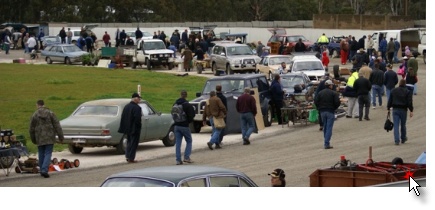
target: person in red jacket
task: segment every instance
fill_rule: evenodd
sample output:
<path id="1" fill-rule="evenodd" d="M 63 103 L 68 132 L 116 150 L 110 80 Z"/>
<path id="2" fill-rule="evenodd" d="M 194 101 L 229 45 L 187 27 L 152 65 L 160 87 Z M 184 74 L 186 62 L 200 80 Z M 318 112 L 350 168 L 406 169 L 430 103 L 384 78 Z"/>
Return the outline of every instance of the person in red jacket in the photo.
<path id="1" fill-rule="evenodd" d="M 110 47 L 110 40 L 111 40 L 110 36 L 107 32 L 106 30 L 105 33 L 102 38 L 103 41 L 105 45 L 105 47 Z"/>
<path id="2" fill-rule="evenodd" d="M 328 55 L 327 51 L 325 49 L 322 53 L 322 63 L 325 68 L 326 69 L 327 69 L 330 61 Z"/>

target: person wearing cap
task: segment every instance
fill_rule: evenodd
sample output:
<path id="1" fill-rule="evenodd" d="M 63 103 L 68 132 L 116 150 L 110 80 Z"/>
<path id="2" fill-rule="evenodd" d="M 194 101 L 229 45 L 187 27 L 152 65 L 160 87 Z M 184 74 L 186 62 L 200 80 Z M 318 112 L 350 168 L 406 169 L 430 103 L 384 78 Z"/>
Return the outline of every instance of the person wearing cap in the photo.
<path id="1" fill-rule="evenodd" d="M 174 105 L 182 105 L 183 110 L 186 115 L 185 121 L 180 120 L 180 122 L 174 122 L 174 132 L 176 143 L 175 147 L 176 159 L 176 165 L 180 165 L 184 162 L 189 163 L 193 163 L 190 157 L 192 148 L 192 140 L 191 131 L 189 126 L 191 122 L 193 122 L 195 116 L 195 112 L 193 107 L 187 100 L 187 91 L 183 90 L 180 93 L 180 98 L 175 101 Z M 183 136 L 186 142 L 186 145 L 184 153 L 184 161 L 181 160 L 181 148 Z"/>
<path id="2" fill-rule="evenodd" d="M 388 64 L 387 67 L 387 71 L 384 76 L 384 84 L 386 88 L 387 103 L 390 97 L 391 90 L 395 88 L 395 87 L 398 83 L 398 76 L 396 72 L 392 69 L 393 67 L 393 65 L 392 64 Z"/>
<path id="3" fill-rule="evenodd" d="M 271 187 L 285 187 L 286 185 L 285 174 L 284 170 L 283 170 L 279 168 L 276 169 L 267 175 L 271 176 Z"/>
<path id="4" fill-rule="evenodd" d="M 370 102 L 370 98 L 369 94 L 372 87 L 372 86 L 369 80 L 365 78 L 364 77 L 362 73 L 359 73 L 359 78 L 354 82 L 354 86 L 353 87 L 357 93 L 358 97 L 359 111 L 359 121 L 362 121 L 363 113 L 363 109 L 365 106 L 365 112 L 364 119 L 368 121 L 369 120 L 370 120 L 369 116 Z"/>
<path id="5" fill-rule="evenodd" d="M 413 74 L 410 76 L 415 76 L 417 78 L 418 67 L 418 63 L 416 59 L 412 54 L 407 63 L 407 67 L 410 69 L 411 67 L 413 70 Z M 414 83 L 414 89 L 413 94 L 416 95 L 417 95 L 417 83 Z"/>
<path id="6" fill-rule="evenodd" d="M 326 88 L 318 93 L 315 97 L 314 102 L 318 111 L 319 111 L 323 122 L 324 144 L 324 149 L 330 149 L 334 148 L 330 145 L 330 139 L 331 141 L 333 127 L 335 119 L 335 112 L 341 104 L 340 101 L 339 96 L 337 92 L 332 89 L 334 85 L 332 81 L 328 79 L 325 83 Z"/>
<path id="7" fill-rule="evenodd" d="M 402 144 L 408 140 L 407 135 L 406 127 L 407 115 L 408 108 L 410 112 L 410 118 L 412 118 L 414 109 L 413 104 L 413 100 L 412 91 L 409 91 L 406 86 L 406 82 L 403 78 L 399 82 L 399 87 L 394 88 L 391 92 L 387 105 L 388 112 L 393 107 L 393 113 L 392 113 L 394 128 L 394 139 L 395 145 L 400 145 L 400 140 Z M 399 131 L 399 125 L 400 127 L 400 134 Z"/>
<path id="8" fill-rule="evenodd" d="M 378 96 L 379 107 L 382 107 L 382 99 L 384 82 L 384 72 L 382 72 L 379 68 L 379 63 L 375 62 L 375 65 L 369 78 L 368 78 L 371 84 L 372 90 L 372 101 L 373 109 L 376 109 L 376 96 Z"/>
<path id="9" fill-rule="evenodd" d="M 254 97 L 250 94 L 250 88 L 246 88 L 245 87 L 244 92 L 241 96 L 238 97 L 236 104 L 236 109 L 238 113 L 240 113 L 241 130 L 242 132 L 243 145 L 249 145 L 250 143 L 250 139 L 249 141 L 250 136 L 254 130 L 255 128 L 255 117 L 257 113 L 256 101 Z"/>
<path id="10" fill-rule="evenodd" d="M 127 136 L 127 145 L 125 153 L 126 161 L 129 163 L 136 163 L 137 161 L 135 160 L 137 147 L 138 147 L 139 141 L 142 125 L 141 119 L 142 115 L 142 111 L 140 106 L 138 105 L 141 100 L 141 96 L 137 93 L 133 93 L 130 103 L 125 106 L 122 113 L 119 127 L 118 132 L 123 134 Z"/>

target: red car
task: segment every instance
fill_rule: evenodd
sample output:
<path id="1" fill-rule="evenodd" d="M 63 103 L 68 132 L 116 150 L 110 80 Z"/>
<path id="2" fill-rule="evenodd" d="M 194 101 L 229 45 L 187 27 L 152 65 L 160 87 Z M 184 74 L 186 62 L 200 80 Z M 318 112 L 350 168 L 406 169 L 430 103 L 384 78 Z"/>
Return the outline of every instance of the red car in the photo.
<path id="1" fill-rule="evenodd" d="M 274 28 L 272 29 L 268 29 L 272 34 L 271 38 L 268 41 L 267 46 L 273 48 L 272 43 L 279 43 L 275 45 L 279 48 L 281 44 L 281 42 L 285 44 L 286 46 L 285 52 L 294 52 L 294 47 L 299 40 L 300 39 L 301 39 L 305 46 L 308 52 L 309 48 L 313 43 L 308 40 L 302 35 L 287 35 L 285 29 L 281 28 Z M 278 54 L 278 53 L 275 49 L 275 52 L 272 48 L 271 53 L 272 54 Z"/>

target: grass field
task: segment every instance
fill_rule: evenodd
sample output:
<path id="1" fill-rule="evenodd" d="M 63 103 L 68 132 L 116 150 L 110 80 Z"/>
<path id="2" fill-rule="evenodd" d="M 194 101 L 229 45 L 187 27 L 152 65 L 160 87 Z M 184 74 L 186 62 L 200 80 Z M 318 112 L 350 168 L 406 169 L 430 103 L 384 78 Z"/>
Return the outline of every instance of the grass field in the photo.
<path id="1" fill-rule="evenodd" d="M 207 78 L 194 76 L 180 77 L 169 74 L 143 70 L 117 70 L 101 68 L 59 65 L 33 65 L 11 64 L 0 64 L 0 73 L 1 77 L 0 88 L 0 129 L 13 129 L 15 135 L 23 135 L 27 142 L 28 149 L 33 153 L 37 151 L 36 146 L 31 143 L 28 130 L 31 116 L 36 109 L 36 102 L 39 98 L 44 100 L 46 106 L 56 113 L 59 120 L 64 119 L 72 113 L 79 104 L 91 100 L 109 98 L 130 98 L 133 92 L 137 92 L 137 85 L 141 84 L 142 98 L 150 102 L 157 110 L 168 113 L 174 102 L 179 96 L 180 90 L 188 90 L 188 100 L 195 98 L 195 93 L 201 90 Z M 63 150 L 66 145 L 55 145 L 55 151 Z"/>

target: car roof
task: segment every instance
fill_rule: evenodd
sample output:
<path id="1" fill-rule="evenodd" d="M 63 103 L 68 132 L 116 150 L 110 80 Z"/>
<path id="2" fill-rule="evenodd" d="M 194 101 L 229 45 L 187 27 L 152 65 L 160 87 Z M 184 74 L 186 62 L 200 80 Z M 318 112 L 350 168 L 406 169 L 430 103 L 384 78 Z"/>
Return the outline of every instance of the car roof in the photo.
<path id="1" fill-rule="evenodd" d="M 219 80 L 223 80 L 240 79 L 250 79 L 264 77 L 266 76 L 262 74 L 234 74 L 232 75 L 228 75 L 216 77 L 211 78 L 207 81 Z"/>
<path id="2" fill-rule="evenodd" d="M 129 98 L 114 98 L 110 99 L 103 99 L 88 101 L 81 104 L 82 105 L 113 105 L 126 104 L 130 102 L 132 100 Z M 141 102 L 147 100 L 142 99 L 141 98 Z"/>
<path id="3" fill-rule="evenodd" d="M 170 181 L 177 184 L 181 181 L 189 178 L 213 174 L 234 174 L 242 176 L 247 176 L 243 173 L 235 170 L 218 167 L 202 165 L 180 165 L 182 166 L 176 165 L 178 166 L 161 166 L 138 169 L 123 172 L 111 175 L 107 178 L 120 177 L 140 177 L 145 178 L 145 177 L 164 180 Z"/>
<path id="4" fill-rule="evenodd" d="M 293 61 L 300 60 L 314 60 L 318 61 L 316 60 L 320 61 L 321 60 L 314 55 L 296 55 L 298 56 L 294 56 L 292 59 Z"/>
<path id="5" fill-rule="evenodd" d="M 294 56 L 288 55 L 266 55 L 268 56 L 263 56 L 266 57 L 272 58 L 279 57 L 286 57 L 291 58 Z"/>
<path id="6" fill-rule="evenodd" d="M 248 45 L 244 44 L 240 44 L 233 42 L 229 41 L 231 42 L 220 41 L 222 42 L 216 43 L 215 47 L 216 46 L 222 46 L 226 47 L 241 46 L 246 46 L 250 47 Z"/>

